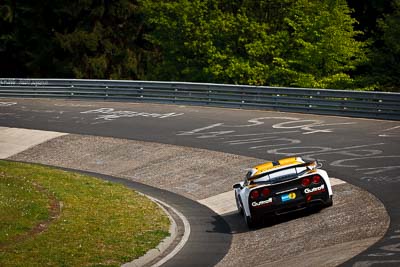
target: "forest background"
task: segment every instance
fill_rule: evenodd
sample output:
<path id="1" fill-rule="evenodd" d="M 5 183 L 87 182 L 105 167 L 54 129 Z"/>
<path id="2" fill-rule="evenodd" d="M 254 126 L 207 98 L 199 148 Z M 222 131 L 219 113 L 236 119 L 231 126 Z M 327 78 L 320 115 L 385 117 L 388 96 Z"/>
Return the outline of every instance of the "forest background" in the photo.
<path id="1" fill-rule="evenodd" d="M 394 91 L 400 92 L 400 0 L 249 0 L 44 0 L 40 1 L 24 0 L 5 0 L 0 2 L 0 77 L 37 78 L 83 78 L 178 81 L 294 87 Z"/>

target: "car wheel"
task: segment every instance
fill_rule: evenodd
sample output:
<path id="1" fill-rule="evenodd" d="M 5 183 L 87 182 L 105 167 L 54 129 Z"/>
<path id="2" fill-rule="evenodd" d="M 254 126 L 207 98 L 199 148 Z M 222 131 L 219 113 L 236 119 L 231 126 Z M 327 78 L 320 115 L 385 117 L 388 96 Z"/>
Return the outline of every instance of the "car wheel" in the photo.
<path id="1" fill-rule="evenodd" d="M 332 196 L 330 196 L 328 201 L 326 202 L 325 207 L 329 207 L 333 206 L 333 201 Z"/>
<path id="2" fill-rule="evenodd" d="M 333 202 L 332 197 L 331 195 L 329 198 L 322 207 L 323 208 L 328 208 L 333 206 Z"/>
<path id="3" fill-rule="evenodd" d="M 252 218 L 249 216 L 245 216 L 245 221 L 248 228 L 251 229 L 255 228 L 257 224 L 257 220 L 254 219 L 256 218 Z"/>
<path id="4" fill-rule="evenodd" d="M 243 215 L 244 214 L 242 206 L 243 208 L 243 205 L 241 205 L 241 202 L 236 194 L 235 195 L 236 203 L 239 214 Z"/>

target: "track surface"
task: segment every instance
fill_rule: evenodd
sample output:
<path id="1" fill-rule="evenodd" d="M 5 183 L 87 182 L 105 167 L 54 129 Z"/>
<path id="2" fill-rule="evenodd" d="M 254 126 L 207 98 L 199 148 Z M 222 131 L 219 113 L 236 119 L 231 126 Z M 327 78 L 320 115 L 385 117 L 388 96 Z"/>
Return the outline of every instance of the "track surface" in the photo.
<path id="1" fill-rule="evenodd" d="M 156 142 L 195 147 L 272 160 L 287 156 L 298 155 L 319 159 L 331 176 L 340 177 L 351 183 L 366 189 L 382 201 L 390 214 L 391 222 L 388 232 L 382 240 L 344 265 L 353 266 L 400 266 L 400 260 L 400 173 L 400 122 L 393 121 L 371 120 L 261 111 L 250 111 L 194 107 L 124 103 L 48 100 L 0 99 L 0 126 L 16 127 L 105 136 Z"/>

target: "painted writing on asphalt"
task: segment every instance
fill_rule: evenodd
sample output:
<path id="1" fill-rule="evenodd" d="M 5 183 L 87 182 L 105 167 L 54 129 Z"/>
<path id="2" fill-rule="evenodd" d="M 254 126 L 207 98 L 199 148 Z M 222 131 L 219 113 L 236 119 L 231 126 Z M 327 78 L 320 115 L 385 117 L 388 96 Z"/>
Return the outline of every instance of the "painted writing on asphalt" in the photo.
<path id="1" fill-rule="evenodd" d="M 261 117 L 248 120 L 248 124 L 238 125 L 229 125 L 222 123 L 218 123 L 201 128 L 189 131 L 180 132 L 178 135 L 194 135 L 199 133 L 205 130 L 209 130 L 213 128 L 219 127 L 232 128 L 239 128 L 252 127 L 259 126 L 265 124 L 265 121 L 274 120 L 272 121 L 278 120 L 283 121 L 272 125 L 272 128 L 277 129 L 293 130 L 300 131 L 305 135 L 319 133 L 329 133 L 334 131 L 331 126 L 346 125 L 355 124 L 355 122 L 326 123 L 322 120 L 306 120 L 298 118 L 292 117 Z M 210 132 L 212 133 L 223 134 L 232 133 L 236 131 L 232 130 L 228 131 Z M 198 138 L 207 138 L 207 136 L 203 137 Z"/>
<path id="2" fill-rule="evenodd" d="M 112 108 L 102 108 L 98 109 L 80 112 L 82 114 L 97 114 L 97 115 L 95 119 L 98 120 L 113 120 L 121 118 L 142 117 L 146 117 L 163 119 L 173 117 L 184 115 L 184 113 L 167 113 L 163 114 L 155 113 L 140 112 L 132 111 L 116 111 Z"/>
<path id="3" fill-rule="evenodd" d="M 379 148 L 385 144 L 380 142 L 348 146 L 335 147 L 323 146 L 310 146 L 302 145 L 301 135 L 320 134 L 325 134 L 334 132 L 336 128 L 345 125 L 354 124 L 357 122 L 347 122 L 327 123 L 323 120 L 303 119 L 292 117 L 262 117 L 248 120 L 246 123 L 238 125 L 228 125 L 224 123 L 216 123 L 203 127 L 188 131 L 181 131 L 176 134 L 180 136 L 190 136 L 201 139 L 214 139 L 230 146 L 245 146 L 248 150 L 263 151 L 272 155 L 278 155 L 282 157 L 291 156 L 301 156 L 306 159 L 318 159 L 323 161 L 324 156 L 338 157 L 329 163 L 332 166 L 344 168 L 351 168 L 360 174 L 360 180 L 378 182 L 400 182 L 400 176 L 397 174 L 400 169 L 398 162 L 400 155 L 384 155 L 384 152 Z M 248 127 L 255 127 L 264 125 L 268 121 L 272 121 L 272 131 L 264 127 L 260 132 L 244 133 L 242 132 Z M 362 163 L 367 159 L 372 160 L 375 166 L 362 167 Z M 391 131 L 398 128 L 394 126 Z M 296 139 L 291 137 L 296 135 Z M 240 129 L 242 133 L 238 133 Z"/>
<path id="4" fill-rule="evenodd" d="M 12 106 L 18 104 L 15 102 L 0 102 L 0 107 Z"/>
<path id="5" fill-rule="evenodd" d="M 392 232 L 386 241 L 388 243 L 378 248 L 382 251 L 381 252 L 373 253 L 367 255 L 371 260 L 365 260 L 356 262 L 352 267 L 358 267 L 381 266 L 400 266 L 400 260 L 397 259 L 400 255 L 400 228 Z M 392 259 L 387 259 L 384 257 L 389 257 Z"/>
<path id="6" fill-rule="evenodd" d="M 380 132 L 379 137 L 395 137 L 400 136 L 400 125 L 396 126 L 386 129 Z"/>

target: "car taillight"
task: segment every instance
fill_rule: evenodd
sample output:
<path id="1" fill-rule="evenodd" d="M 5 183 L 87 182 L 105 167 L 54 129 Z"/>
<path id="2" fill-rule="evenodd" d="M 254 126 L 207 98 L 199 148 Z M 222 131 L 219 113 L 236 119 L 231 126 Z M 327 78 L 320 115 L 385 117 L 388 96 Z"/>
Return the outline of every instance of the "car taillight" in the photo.
<path id="1" fill-rule="evenodd" d="M 311 179 L 309 178 L 303 178 L 301 183 L 302 185 L 302 186 L 306 187 L 310 185 L 311 181 Z"/>
<path id="2" fill-rule="evenodd" d="M 264 188 L 261 190 L 261 194 L 263 197 L 267 197 L 270 193 L 270 189 L 266 188 Z"/>
<path id="3" fill-rule="evenodd" d="M 321 177 L 317 175 L 315 175 L 314 177 L 313 175 L 312 182 L 315 184 L 319 184 L 321 180 Z"/>
<path id="4" fill-rule="evenodd" d="M 257 199 L 259 196 L 259 192 L 257 190 L 253 190 L 250 194 L 251 199 Z"/>

